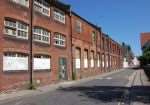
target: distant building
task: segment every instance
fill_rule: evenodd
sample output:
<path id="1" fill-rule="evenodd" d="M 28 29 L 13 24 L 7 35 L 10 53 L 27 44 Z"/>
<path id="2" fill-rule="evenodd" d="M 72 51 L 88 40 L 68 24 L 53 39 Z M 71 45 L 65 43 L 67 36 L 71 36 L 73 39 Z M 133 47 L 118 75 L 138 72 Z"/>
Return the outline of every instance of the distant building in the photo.
<path id="1" fill-rule="evenodd" d="M 144 49 L 150 47 L 150 32 L 144 32 L 146 33 L 141 33 L 141 48 L 144 52 Z"/>
<path id="2" fill-rule="evenodd" d="M 137 57 L 133 57 L 135 58 L 131 61 L 133 62 L 133 66 L 139 66 L 140 64 L 140 62 Z"/>
<path id="3" fill-rule="evenodd" d="M 134 55 L 130 46 L 124 43 L 122 43 L 122 47 L 123 59 L 123 67 L 126 68 L 130 67 L 132 64 L 133 66 L 133 62 L 132 61 L 134 57 Z"/>

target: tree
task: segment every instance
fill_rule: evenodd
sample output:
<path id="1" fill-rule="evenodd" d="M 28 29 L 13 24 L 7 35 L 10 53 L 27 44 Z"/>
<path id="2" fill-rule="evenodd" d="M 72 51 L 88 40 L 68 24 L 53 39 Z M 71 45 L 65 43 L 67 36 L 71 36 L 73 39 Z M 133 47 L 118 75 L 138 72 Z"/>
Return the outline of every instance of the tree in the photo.
<path id="1" fill-rule="evenodd" d="M 145 48 L 143 52 L 143 55 L 139 57 L 140 63 L 141 61 L 141 66 L 145 65 L 150 64 L 150 47 L 146 48 Z"/>

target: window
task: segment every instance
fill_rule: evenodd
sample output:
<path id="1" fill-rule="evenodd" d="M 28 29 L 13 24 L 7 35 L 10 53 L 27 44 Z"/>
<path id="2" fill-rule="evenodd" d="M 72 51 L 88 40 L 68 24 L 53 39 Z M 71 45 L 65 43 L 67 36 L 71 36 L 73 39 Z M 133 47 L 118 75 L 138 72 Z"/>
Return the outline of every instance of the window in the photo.
<path id="1" fill-rule="evenodd" d="M 33 39 L 36 41 L 48 44 L 50 44 L 50 32 L 42 28 L 36 27 L 34 27 L 34 30 L 33 35 L 34 33 Z"/>
<path id="2" fill-rule="evenodd" d="M 91 68 L 94 68 L 94 52 L 92 50 L 91 55 Z"/>
<path id="3" fill-rule="evenodd" d="M 35 0 L 34 5 L 34 9 L 39 12 L 43 14 L 43 15 L 50 16 L 50 8 L 49 3 L 44 0 Z"/>
<path id="4" fill-rule="evenodd" d="M 28 39 L 28 25 L 25 24 L 21 22 L 9 20 L 5 20 L 4 25 L 5 23 L 5 34 L 16 37 L 17 38 Z"/>
<path id="5" fill-rule="evenodd" d="M 81 67 L 81 50 L 77 48 L 76 47 L 75 54 L 75 67 L 76 69 L 80 69 Z"/>
<path id="6" fill-rule="evenodd" d="M 11 0 L 14 2 L 20 4 L 24 6 L 29 7 L 29 0 Z"/>
<path id="7" fill-rule="evenodd" d="M 46 55 L 35 55 L 34 58 L 34 62 L 33 67 L 34 65 L 34 70 L 50 70 L 51 68 L 51 60 L 50 56 Z"/>
<path id="8" fill-rule="evenodd" d="M 108 61 L 108 57 L 110 56 L 106 55 L 105 60 L 106 58 L 106 65 L 107 69 L 109 65 Z"/>
<path id="9" fill-rule="evenodd" d="M 66 39 L 64 35 L 63 37 L 63 35 L 59 33 L 55 33 L 54 41 L 54 45 L 61 46 L 61 47 L 65 47 L 66 43 Z"/>
<path id="10" fill-rule="evenodd" d="M 88 68 L 88 50 L 84 50 L 84 68 Z"/>
<path id="11" fill-rule="evenodd" d="M 95 42 L 96 42 L 96 32 L 94 30 L 92 33 L 92 41 Z"/>
<path id="12" fill-rule="evenodd" d="M 77 20 L 76 23 L 76 27 L 75 25 L 76 31 L 76 32 L 81 33 L 82 31 L 82 23 L 81 22 Z"/>
<path id="13" fill-rule="evenodd" d="M 110 54 L 110 67 L 112 67 L 112 56 Z"/>
<path id="14" fill-rule="evenodd" d="M 26 54 L 16 53 L 8 52 L 4 54 L 3 59 L 3 71 L 13 71 L 16 70 L 14 71 L 19 70 L 28 70 L 28 56 Z"/>
<path id="15" fill-rule="evenodd" d="M 65 13 L 62 12 L 58 10 L 54 10 L 54 18 L 55 20 L 65 24 Z"/>
<path id="16" fill-rule="evenodd" d="M 100 65 L 100 54 L 98 52 L 97 57 L 97 66 L 99 69 Z"/>
<path id="17" fill-rule="evenodd" d="M 103 53 L 102 55 L 102 66 L 104 69 L 105 65 L 105 57 Z"/>

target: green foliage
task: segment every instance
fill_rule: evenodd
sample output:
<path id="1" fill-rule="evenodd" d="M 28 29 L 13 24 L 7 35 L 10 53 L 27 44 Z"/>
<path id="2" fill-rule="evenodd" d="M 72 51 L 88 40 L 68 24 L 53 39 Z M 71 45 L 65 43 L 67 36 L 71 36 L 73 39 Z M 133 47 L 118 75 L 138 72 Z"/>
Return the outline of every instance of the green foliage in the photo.
<path id="1" fill-rule="evenodd" d="M 144 65 L 150 64 L 150 47 L 148 48 L 147 48 L 143 51 L 143 55 L 139 57 L 139 59 L 141 63 L 142 67 Z"/>
<path id="2" fill-rule="evenodd" d="M 35 90 L 36 89 L 35 85 L 31 84 L 29 84 L 29 90 Z"/>

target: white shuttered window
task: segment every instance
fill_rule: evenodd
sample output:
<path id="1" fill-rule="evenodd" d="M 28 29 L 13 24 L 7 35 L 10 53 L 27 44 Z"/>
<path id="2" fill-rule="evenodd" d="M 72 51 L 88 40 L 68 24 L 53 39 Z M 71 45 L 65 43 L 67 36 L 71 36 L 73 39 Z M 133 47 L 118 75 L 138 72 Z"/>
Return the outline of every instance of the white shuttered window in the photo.
<path id="1" fill-rule="evenodd" d="M 28 70 L 28 56 L 23 54 L 17 53 L 5 53 L 3 57 L 3 71 L 9 71 L 24 70 Z"/>
<path id="2" fill-rule="evenodd" d="M 94 52 L 92 50 L 91 55 L 91 68 L 94 68 Z"/>
<path id="3" fill-rule="evenodd" d="M 50 62 L 51 60 L 49 56 L 41 55 L 37 55 L 39 56 L 35 56 L 34 59 L 34 70 L 50 70 L 51 68 L 50 64 L 51 65 L 50 63 L 52 62 Z"/>
<path id="4" fill-rule="evenodd" d="M 88 50 L 85 50 L 84 53 L 84 68 L 88 68 Z"/>
<path id="5" fill-rule="evenodd" d="M 75 67 L 76 69 L 80 69 L 81 67 L 81 50 L 77 48 L 75 51 Z"/>

